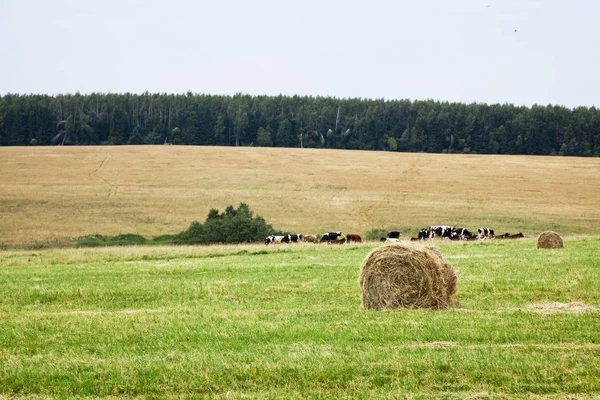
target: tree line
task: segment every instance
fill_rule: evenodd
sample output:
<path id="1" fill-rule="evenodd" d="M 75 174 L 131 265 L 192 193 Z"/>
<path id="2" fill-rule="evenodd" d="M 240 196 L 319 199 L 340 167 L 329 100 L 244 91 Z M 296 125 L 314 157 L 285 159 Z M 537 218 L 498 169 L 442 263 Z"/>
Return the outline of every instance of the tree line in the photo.
<path id="1" fill-rule="evenodd" d="M 525 107 L 510 104 L 454 103 L 429 100 L 397 100 L 300 96 L 256 96 L 237 94 L 232 96 L 200 94 L 160 94 L 147 92 L 142 94 L 67 94 L 54 96 L 31 94 L 27 95 L 11 94 L 0 96 L 0 146 L 53 145 L 97 145 L 164 144 L 234 146 L 293 147 L 440 153 L 515 154 L 541 155 L 600 156 L 600 112 L 594 107 L 568 108 L 554 105 Z"/>

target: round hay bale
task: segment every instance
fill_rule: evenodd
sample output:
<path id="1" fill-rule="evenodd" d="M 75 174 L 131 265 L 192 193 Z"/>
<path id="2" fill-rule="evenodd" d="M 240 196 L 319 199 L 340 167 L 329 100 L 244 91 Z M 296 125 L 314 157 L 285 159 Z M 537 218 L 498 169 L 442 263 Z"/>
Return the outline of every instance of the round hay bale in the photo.
<path id="1" fill-rule="evenodd" d="M 435 247 L 428 247 L 400 242 L 382 246 L 369 253 L 363 261 L 360 275 L 361 297 L 361 308 L 366 309 L 396 309 L 401 308 L 416 309 L 420 308 L 433 309 L 448 309 L 451 305 L 451 296 L 456 292 L 456 276 L 452 267 L 441 253 Z"/>
<path id="2" fill-rule="evenodd" d="M 564 246 L 563 240 L 561 236 L 557 233 L 552 231 L 548 231 L 541 233 L 539 237 L 538 236 L 537 247 L 539 249 L 554 249 L 563 248 Z"/>

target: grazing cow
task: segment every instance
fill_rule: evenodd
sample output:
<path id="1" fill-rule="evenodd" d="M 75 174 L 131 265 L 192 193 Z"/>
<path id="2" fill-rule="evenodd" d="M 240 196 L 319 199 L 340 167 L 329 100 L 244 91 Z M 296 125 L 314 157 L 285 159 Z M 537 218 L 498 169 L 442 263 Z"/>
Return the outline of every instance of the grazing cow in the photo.
<path id="1" fill-rule="evenodd" d="M 280 236 L 270 235 L 272 236 L 267 236 L 265 240 L 265 244 L 268 245 L 272 243 L 281 243 L 284 237 L 285 236 Z"/>
<path id="2" fill-rule="evenodd" d="M 451 238 L 453 228 L 450 226 L 431 226 L 429 229 L 430 233 L 429 238 L 431 241 L 436 235 L 441 237 L 442 239 L 447 238 Z"/>
<path id="3" fill-rule="evenodd" d="M 342 232 L 328 232 L 324 234 L 321 239 L 320 242 L 326 242 L 330 241 L 335 240 L 342 236 Z"/>
<path id="4" fill-rule="evenodd" d="M 412 237 L 411 236 L 410 241 L 418 241 L 423 239 L 421 239 L 416 237 Z"/>
<path id="5" fill-rule="evenodd" d="M 315 243 L 319 242 L 318 241 L 317 237 L 315 235 L 309 234 L 310 235 L 305 235 L 303 236 L 303 240 L 306 242 Z"/>
<path id="6" fill-rule="evenodd" d="M 487 228 L 479 228 L 478 231 L 478 237 L 480 240 L 484 240 L 487 238 L 494 238 L 494 230 Z"/>
<path id="7" fill-rule="evenodd" d="M 394 238 L 399 239 L 400 237 L 400 232 L 396 231 L 391 231 L 393 232 L 389 232 L 387 235 L 388 238 Z"/>
<path id="8" fill-rule="evenodd" d="M 430 232 L 428 229 L 424 228 L 420 230 L 418 234 L 418 240 L 426 240 L 428 237 L 429 239 Z"/>
<path id="9" fill-rule="evenodd" d="M 294 234 L 290 234 L 283 236 L 283 237 L 281 241 L 283 243 L 296 243 L 302 240 L 302 235 Z"/>
<path id="10" fill-rule="evenodd" d="M 503 234 L 505 235 L 495 236 L 496 239 L 516 239 L 523 238 L 524 236 L 520 231 L 518 234 L 514 234 L 512 235 L 508 233 Z"/>
<path id="11" fill-rule="evenodd" d="M 452 232 L 453 236 L 457 236 L 460 240 L 468 240 L 466 239 L 472 236 L 472 233 L 466 228 L 453 228 Z"/>
<path id="12" fill-rule="evenodd" d="M 354 234 L 347 234 L 346 237 L 346 241 L 347 243 L 354 242 L 362 242 L 362 239 L 360 235 Z"/>
<path id="13" fill-rule="evenodd" d="M 330 240 L 329 239 L 328 244 L 332 245 L 330 244 L 338 245 L 342 245 L 346 243 L 346 239 L 344 238 L 340 238 L 342 239 L 336 239 Z"/>

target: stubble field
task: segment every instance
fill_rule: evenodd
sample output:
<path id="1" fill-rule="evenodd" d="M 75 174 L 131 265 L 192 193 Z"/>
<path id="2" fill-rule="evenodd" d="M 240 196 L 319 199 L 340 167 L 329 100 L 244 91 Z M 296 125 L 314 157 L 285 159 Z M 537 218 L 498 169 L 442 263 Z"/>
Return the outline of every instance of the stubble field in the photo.
<path id="1" fill-rule="evenodd" d="M 277 229 L 298 233 L 317 233 L 332 230 L 361 234 L 376 228 L 389 228 L 415 237 L 419 228 L 431 225 L 452 225 L 470 228 L 489 227 L 499 233 L 520 231 L 529 236 L 552 229 L 563 235 L 597 234 L 600 223 L 600 159 L 588 158 L 422 154 L 296 149 L 205 147 L 184 146 L 93 146 L 89 147 L 40 147 L 0 148 L 0 246 L 38 242 L 49 242 L 96 233 L 107 235 L 135 233 L 150 237 L 181 232 L 196 220 L 203 222 L 211 208 L 220 209 L 243 202 Z"/>

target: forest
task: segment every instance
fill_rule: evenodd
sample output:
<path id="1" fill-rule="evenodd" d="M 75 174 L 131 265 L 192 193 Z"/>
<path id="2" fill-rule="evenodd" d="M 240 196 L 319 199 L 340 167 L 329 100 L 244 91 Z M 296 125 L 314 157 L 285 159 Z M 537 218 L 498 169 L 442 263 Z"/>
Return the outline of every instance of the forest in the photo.
<path id="1" fill-rule="evenodd" d="M 147 93 L 140 94 L 117 94 L 107 93 L 46 95 L 34 94 L 7 94 L 0 97 L 0 146 L 169 144 L 186 145 L 287 147 L 294 147 L 438 153 L 600 156 L 600 111 L 593 107 L 568 108 L 555 105 L 516 106 L 511 104 L 454 103 L 431 100 L 402 100 L 300 96 L 277 96 L 238 94 L 232 96 L 188 93 L 183 94 Z"/>

